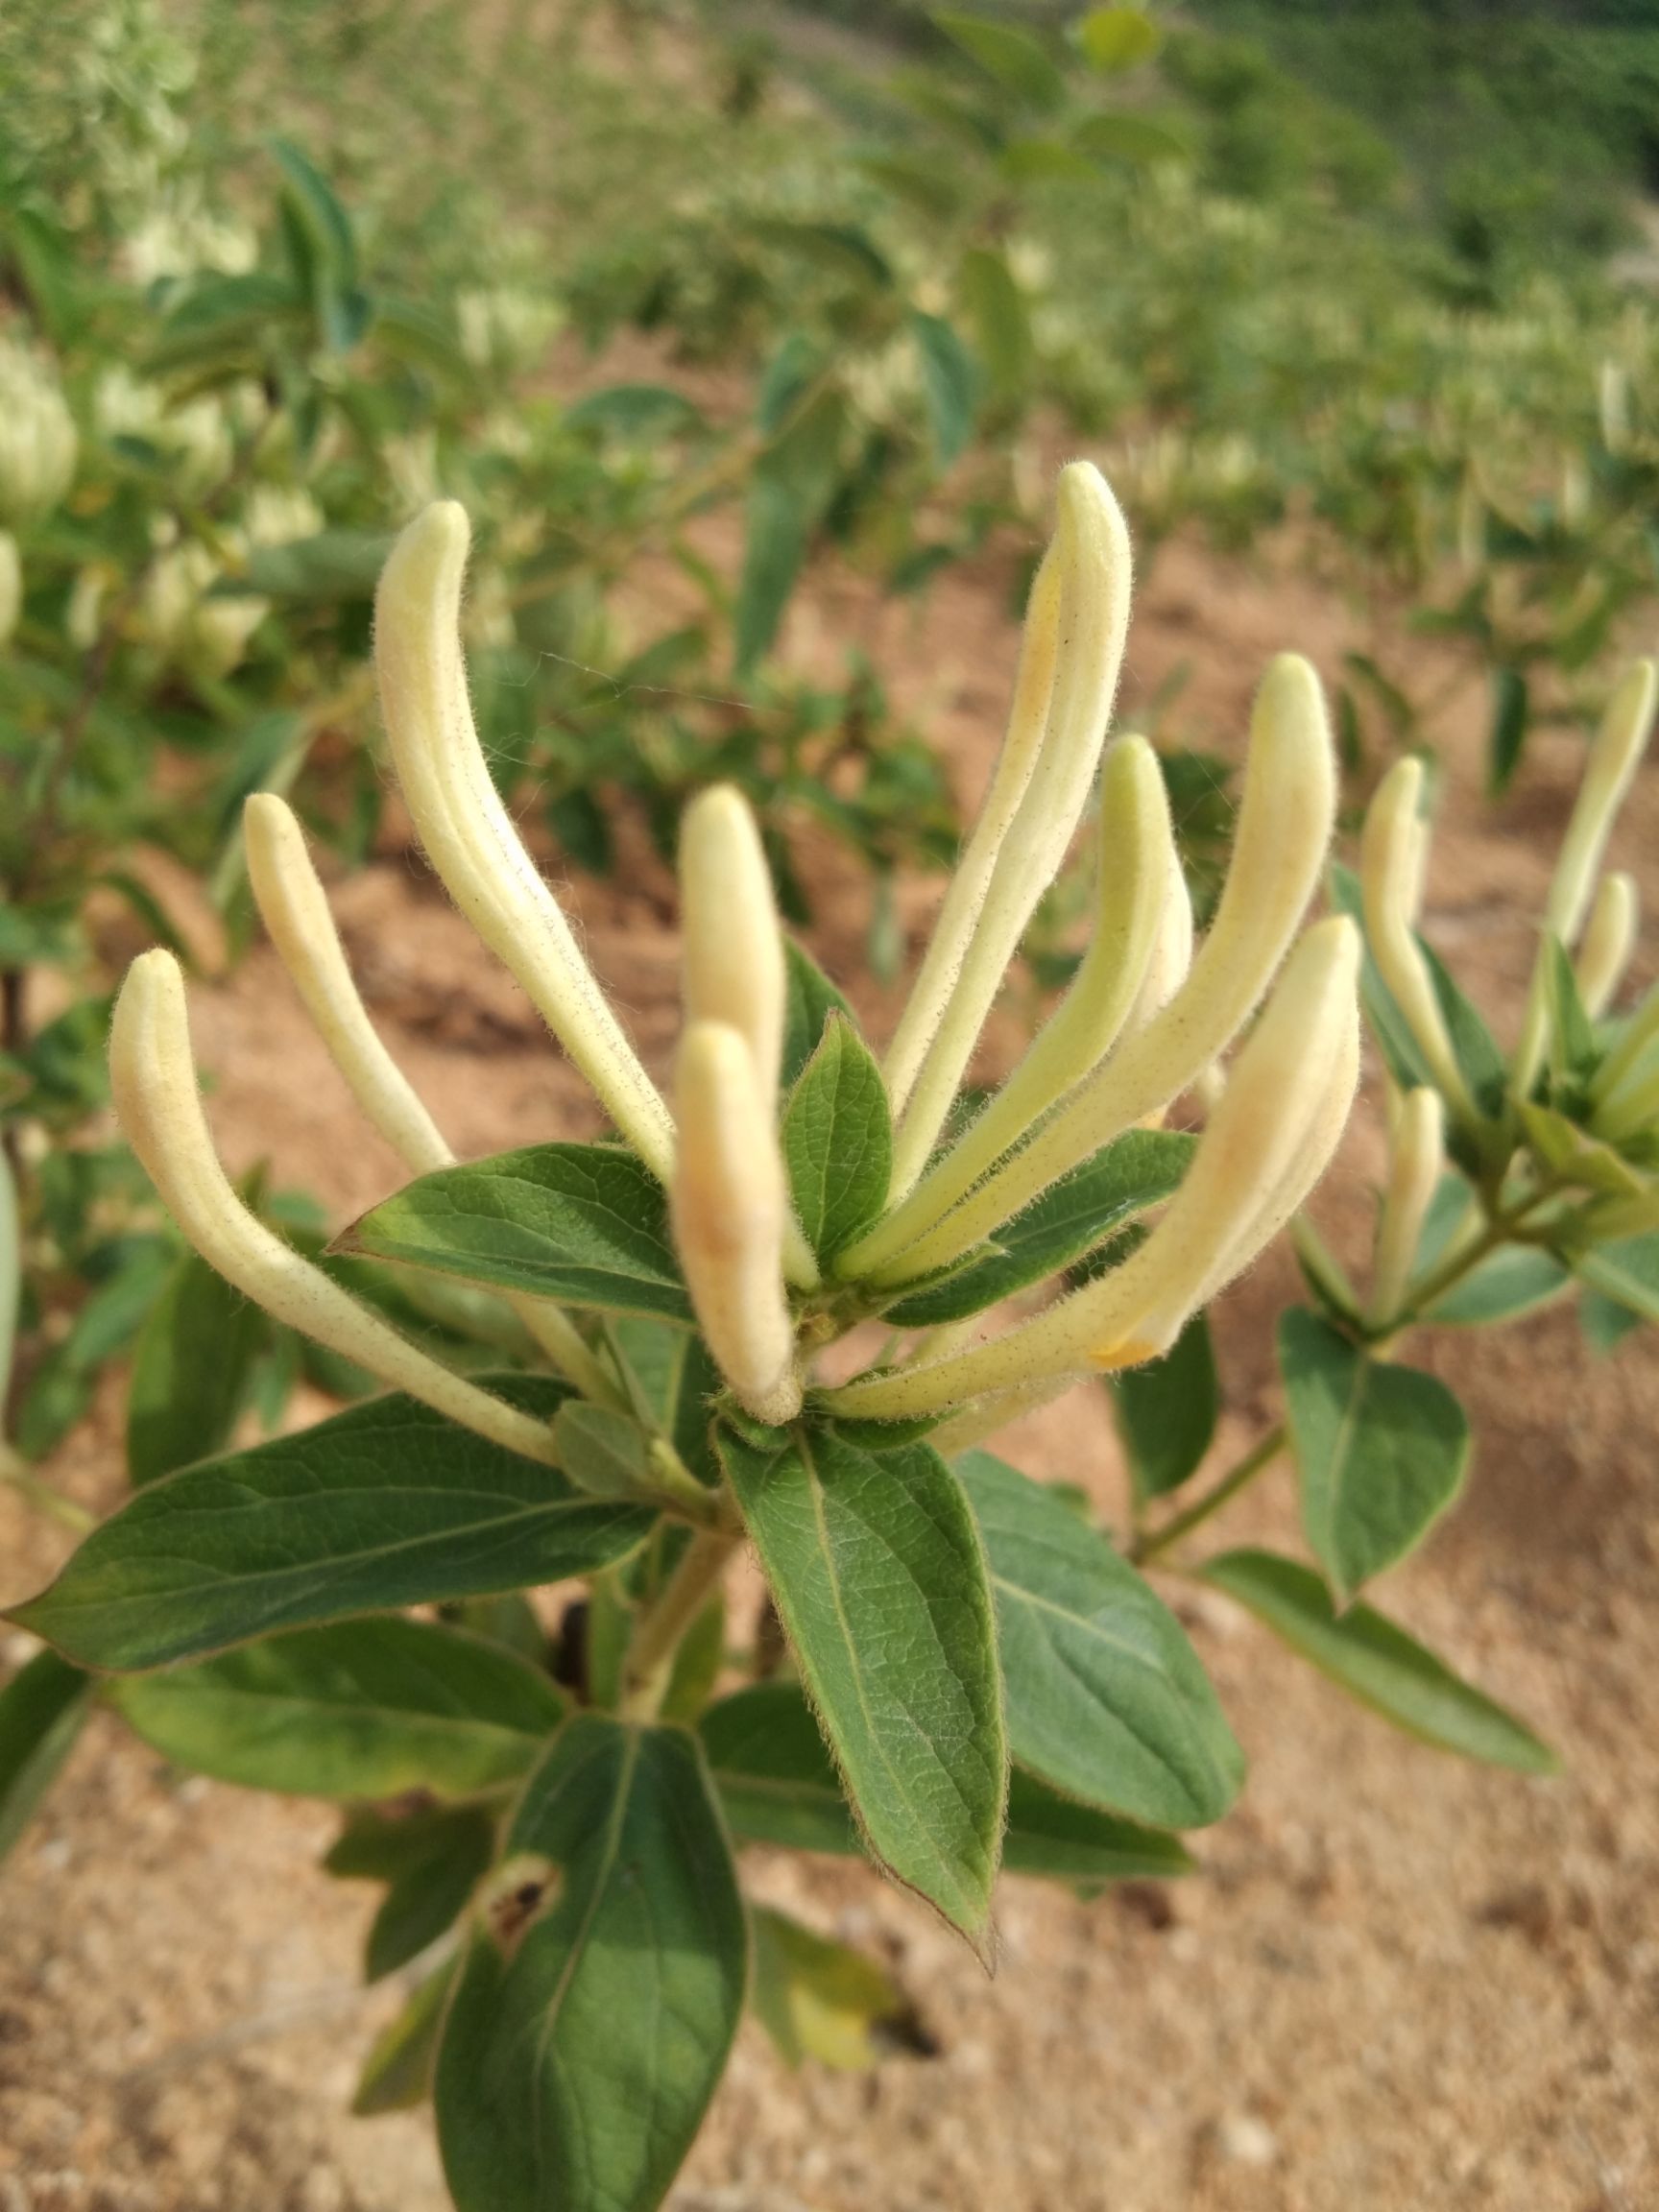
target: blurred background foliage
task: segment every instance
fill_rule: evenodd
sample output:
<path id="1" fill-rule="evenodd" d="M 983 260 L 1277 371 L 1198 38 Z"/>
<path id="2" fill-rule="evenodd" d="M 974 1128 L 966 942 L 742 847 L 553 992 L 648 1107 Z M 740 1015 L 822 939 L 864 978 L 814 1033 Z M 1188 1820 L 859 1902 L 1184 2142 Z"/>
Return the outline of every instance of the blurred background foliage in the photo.
<path id="1" fill-rule="evenodd" d="M 1365 604 L 1410 613 L 1488 673 L 1492 783 L 1507 783 L 1540 717 L 1585 721 L 1657 579 L 1659 13 L 1637 0 L 1536 8 L 1405 0 L 1190 0 L 1183 6 L 924 8 L 913 0 L 824 0 L 742 8 L 667 0 L 10 0 L 0 34 L 0 1112 L 22 1194 L 27 1345 L 8 1431 L 29 1456 L 49 1450 L 140 1328 L 174 1257 L 104 1135 L 102 1054 L 109 964 L 137 938 L 179 938 L 178 870 L 207 885 L 233 952 L 248 929 L 235 827 L 248 791 L 283 789 L 347 860 L 382 832 L 375 709 L 365 674 L 372 583 L 393 531 L 432 495 L 464 499 L 478 534 L 468 613 L 476 704 L 504 787 L 563 862 L 604 873 L 626 830 L 669 848 L 685 792 L 714 775 L 742 781 L 759 807 L 792 919 L 810 918 L 801 833 L 837 838 L 876 874 L 871 961 L 895 965 L 892 876 L 949 854 L 955 827 L 935 756 L 890 709 L 869 660 L 815 651 L 783 622 L 805 565 L 827 553 L 892 600 L 987 545 L 1036 546 L 1054 458 L 1086 440 L 1129 505 L 1143 565 L 1177 529 L 1240 551 L 1270 538 Z M 1351 766 L 1422 740 L 1418 655 L 1354 654 L 1336 701 Z M 1226 836 L 1223 770 L 1199 754 L 1168 755 L 1201 897 Z M 1040 981 L 1065 965 L 1039 942 Z"/>

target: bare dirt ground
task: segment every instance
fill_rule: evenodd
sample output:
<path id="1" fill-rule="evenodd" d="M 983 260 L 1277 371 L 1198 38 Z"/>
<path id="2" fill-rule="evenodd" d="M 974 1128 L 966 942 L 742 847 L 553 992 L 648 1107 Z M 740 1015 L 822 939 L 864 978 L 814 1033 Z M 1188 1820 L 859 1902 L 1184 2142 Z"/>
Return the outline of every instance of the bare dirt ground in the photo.
<path id="1" fill-rule="evenodd" d="M 680 2212 L 1397 2212 L 1422 2206 L 1517 2212 L 1636 2212 L 1659 2202 L 1659 1507 L 1650 1466 L 1659 1410 L 1659 1343 L 1642 1339 L 1592 1366 L 1569 1314 L 1556 1310 L 1494 1337 L 1420 1344 L 1470 1403 L 1480 1446 L 1470 1492 L 1423 1557 L 1389 1579 L 1383 1604 L 1563 1748 L 1566 1773 L 1542 1783 L 1473 1768 L 1414 1745 L 1348 1703 L 1216 1599 L 1170 1586 L 1253 1761 L 1238 1811 L 1197 1842 L 1201 1872 L 1169 1889 L 1140 1886 L 1090 1905 L 1018 1880 L 1001 1893 L 1002 1964 L 993 1983 L 925 1911 L 864 1868 L 752 1854 L 756 1891 L 882 1954 L 911 1992 L 941 2049 L 861 2077 L 785 2072 L 750 2027 L 674 2201 Z M 349 2119 L 355 2066 L 389 2000 L 355 1986 L 369 1899 L 316 1871 L 334 1815 L 180 1777 L 100 1718 L 0 1882 L 0 2212 L 437 2212 L 445 2202 L 425 2118 Z M 386 1031 L 462 1151 L 589 1128 L 583 1096 L 519 1000 L 408 857 L 391 856 L 340 893 L 340 912 Z M 194 994 L 198 1051 L 218 1081 L 210 1111 L 234 1167 L 262 1157 L 347 1215 L 397 1183 L 260 950 L 228 986 Z M 1515 1015 L 1530 951 L 1527 926 L 1571 792 L 1575 744 L 1540 740 L 1512 803 L 1492 811 L 1477 796 L 1478 694 L 1447 709 L 1447 785 L 1429 926 L 1500 1022 Z M 1353 625 L 1329 596 L 1290 575 L 1253 574 L 1176 545 L 1160 562 L 1136 619 L 1125 696 L 1131 708 L 1186 658 L 1196 666 L 1181 710 L 1207 741 L 1236 741 L 1266 653 L 1295 643 L 1334 675 Z M 827 585 L 802 619 L 814 649 L 857 628 L 973 791 L 994 749 L 1014 656 L 1004 576 L 993 566 L 943 581 L 920 620 Z M 590 950 L 660 1066 L 673 1031 L 674 944 L 645 864 L 613 886 L 575 886 Z M 1270 1324 L 1294 1277 L 1276 1255 L 1227 1298 L 1219 1322 L 1230 1406 L 1218 1463 L 1271 1420 Z M 1004 1445 L 1033 1470 L 1087 1481 L 1109 1511 L 1121 1506 L 1121 1475 L 1103 1400 L 1086 1393 L 1024 1424 Z M 821 953 L 880 1027 L 894 1004 L 857 979 L 866 894 L 845 864 L 823 857 Z M 1378 1150 L 1363 1116 L 1321 1205 L 1338 1245 L 1360 1248 Z M 38 1586 L 63 1544 L 0 1497 L 0 1599 Z M 119 1493 L 114 1403 L 54 1470 L 73 1496 L 104 1507 Z M 1659 900 L 1659 784 L 1650 771 L 1620 836 L 1620 857 Z M 1221 1537 L 1295 1541 L 1283 1478 L 1235 1506 Z M 987 1050 L 1005 1055 L 1017 1026 L 1004 1019 Z"/>

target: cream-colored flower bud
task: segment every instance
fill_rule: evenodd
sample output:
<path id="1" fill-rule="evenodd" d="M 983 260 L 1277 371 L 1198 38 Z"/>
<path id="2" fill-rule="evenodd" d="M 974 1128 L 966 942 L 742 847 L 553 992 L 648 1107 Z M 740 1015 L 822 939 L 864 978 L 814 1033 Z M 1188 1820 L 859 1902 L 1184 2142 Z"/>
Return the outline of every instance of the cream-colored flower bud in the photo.
<path id="1" fill-rule="evenodd" d="M 1059 644 L 1061 572 L 1056 543 L 1051 543 L 1036 572 L 1030 590 L 1008 725 L 990 785 L 972 836 L 959 856 L 924 959 L 884 1061 L 883 1073 L 894 1113 L 903 1110 L 955 983 L 1002 846 L 1025 790 L 1047 723 Z"/>
<path id="2" fill-rule="evenodd" d="M 1126 1038 L 1138 1034 L 1158 1015 L 1186 981 L 1192 964 L 1195 926 L 1190 894 L 1178 857 L 1168 879 L 1165 905 L 1142 988 L 1123 1026 Z"/>
<path id="3" fill-rule="evenodd" d="M 1129 1036 L 1045 1123 L 1030 1142 L 957 1205 L 963 1186 L 937 1169 L 916 1196 L 909 1239 L 896 1257 L 887 1222 L 845 1256 L 843 1265 L 887 1283 L 904 1281 L 953 1262 L 1094 1152 L 1179 1095 L 1230 1044 L 1256 1006 L 1285 954 L 1318 879 L 1334 823 L 1336 790 L 1334 757 L 1317 677 L 1306 660 L 1286 655 L 1274 661 L 1256 701 L 1242 803 L 1229 875 L 1216 918 L 1184 985 L 1144 1027 Z"/>
<path id="4" fill-rule="evenodd" d="M 15 630 L 21 612 L 23 596 L 23 583 L 20 554 L 15 539 L 9 533 L 0 530 L 0 648 L 9 643 Z"/>
<path id="5" fill-rule="evenodd" d="M 672 1171 L 673 1131 L 669 1117 L 575 941 L 562 910 L 527 853 L 494 786 L 471 718 L 458 621 L 469 534 L 466 513 L 454 502 L 430 505 L 401 535 L 382 575 L 376 598 L 375 657 L 385 720 L 400 785 L 432 866 L 469 920 L 520 983 L 623 1134 L 655 1174 L 667 1183 Z"/>
<path id="6" fill-rule="evenodd" d="M 828 1394 L 833 1408 L 861 1418 L 899 1419 L 926 1415 L 966 1401 L 1050 1378 L 1135 1364 L 1168 1349 L 1194 1310 L 1248 1265 L 1311 1190 L 1334 1151 L 1352 1098 L 1358 1068 L 1358 933 L 1345 918 L 1315 925 L 1298 946 L 1238 1061 L 1187 1175 L 1152 1235 L 1124 1264 L 986 1346 Z"/>
<path id="7" fill-rule="evenodd" d="M 1127 633 L 1132 558 L 1126 524 L 1105 482 L 1092 465 L 1078 462 L 1061 472 L 1056 560 L 1060 577 L 1057 661 L 1045 733 L 1022 799 L 999 851 L 951 989 L 895 1132 L 892 1190 L 902 1197 L 920 1177 L 948 1116 L 983 1024 L 1036 905 L 1063 860 L 1090 794 L 1111 713 Z"/>
<path id="8" fill-rule="evenodd" d="M 783 1287 L 782 1250 L 788 1211 L 783 1169 L 773 1118 L 762 1109 L 752 1054 L 742 1033 L 724 1022 L 695 1022 L 685 1032 L 677 1063 L 675 1094 L 680 1146 L 671 1190 L 671 1215 L 676 1247 L 706 1343 L 741 1404 L 760 1421 L 782 1425 L 799 1412 L 803 1395 L 795 1364 L 794 1334 Z"/>
<path id="9" fill-rule="evenodd" d="M 1588 755 L 1579 792 L 1554 871 L 1545 915 L 1545 929 L 1570 950 L 1577 940 L 1601 865 L 1607 840 L 1648 741 L 1659 698 L 1659 671 L 1651 660 L 1639 660 L 1630 667 L 1616 689 Z M 1549 996 L 1545 942 L 1534 969 L 1527 1017 L 1513 1065 L 1517 1094 L 1526 1095 L 1536 1077 L 1549 1042 Z"/>
<path id="10" fill-rule="evenodd" d="M 1366 929 L 1377 967 L 1438 1087 L 1461 1117 L 1475 1118 L 1477 1111 L 1455 1052 L 1430 970 L 1413 931 L 1422 894 L 1428 836 L 1421 813 L 1423 764 L 1413 756 L 1398 760 L 1382 781 L 1367 811 L 1362 834 L 1360 878 Z"/>
<path id="11" fill-rule="evenodd" d="M 1017 1068 L 934 1171 L 959 1192 L 978 1180 L 1053 1106 L 1096 1067 L 1115 1044 L 1141 999 L 1159 940 L 1168 934 L 1171 905 L 1185 911 L 1190 945 L 1190 910 L 1185 900 L 1162 772 L 1155 752 L 1143 737 L 1128 735 L 1112 746 L 1103 771 L 1099 818 L 1095 926 L 1072 986 Z M 856 1264 L 866 1268 L 902 1250 L 931 1207 L 929 1177 L 860 1244 Z"/>
<path id="12" fill-rule="evenodd" d="M 1586 926 L 1576 964 L 1576 983 L 1585 1011 L 1593 1021 L 1600 1019 L 1619 990 L 1636 945 L 1639 929 L 1640 901 L 1634 877 L 1618 871 L 1604 877 L 1599 886 Z"/>
<path id="13" fill-rule="evenodd" d="M 702 792 L 685 811 L 680 846 L 684 1000 L 687 1022 L 718 1022 L 736 1028 L 750 1046 L 763 1102 L 775 1101 L 781 1063 L 787 997 L 786 958 L 770 876 L 758 828 L 747 800 L 733 785 L 717 785 Z"/>
<path id="14" fill-rule="evenodd" d="M 263 1225 L 237 1196 L 217 1158 L 197 1091 L 182 975 L 171 953 L 156 950 L 133 962 L 115 1004 L 109 1053 L 112 1093 L 122 1130 L 188 1242 L 219 1273 L 278 1320 L 504 1448 L 551 1464 L 556 1460 L 549 1428 L 456 1376 L 406 1340 Z"/>
<path id="15" fill-rule="evenodd" d="M 1372 1328 L 1384 1328 L 1402 1309 L 1425 1221 L 1444 1169 L 1444 1107 L 1438 1091 L 1419 1086 L 1407 1093 L 1401 1102 L 1391 1133 L 1389 1173 L 1380 1216 L 1366 1319 Z"/>
<path id="16" fill-rule="evenodd" d="M 21 346 L 0 340 L 0 522 L 26 522 L 58 505 L 73 480 L 78 451 L 78 436 L 74 421 L 54 372 L 40 356 Z"/>

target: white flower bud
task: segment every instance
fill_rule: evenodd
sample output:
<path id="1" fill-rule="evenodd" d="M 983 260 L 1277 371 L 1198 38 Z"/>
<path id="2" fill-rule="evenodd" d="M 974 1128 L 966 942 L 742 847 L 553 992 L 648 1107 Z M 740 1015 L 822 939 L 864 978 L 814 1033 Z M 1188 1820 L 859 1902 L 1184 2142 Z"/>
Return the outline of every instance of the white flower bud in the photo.
<path id="1" fill-rule="evenodd" d="M 218 1272 L 275 1317 L 468 1428 L 515 1452 L 552 1464 L 555 1457 L 550 1429 L 456 1376 L 410 1343 L 265 1227 L 240 1200 L 219 1163 L 201 1104 L 191 1052 L 182 975 L 171 953 L 156 950 L 133 962 L 115 1004 L 109 1053 L 112 1092 L 122 1130 L 188 1242 Z"/>
<path id="2" fill-rule="evenodd" d="M 1065 857 L 1089 795 L 1111 714 L 1127 632 L 1132 559 L 1126 524 L 1102 477 L 1089 463 L 1072 463 L 1061 473 L 1056 557 L 1060 579 L 1057 659 L 1046 730 L 1033 768 L 1000 850 L 951 989 L 895 1133 L 892 1189 L 897 1197 L 908 1191 L 922 1173 L 948 1115 L 983 1023 L 1036 904 Z"/>
<path id="3" fill-rule="evenodd" d="M 76 425 L 55 374 L 40 357 L 19 346 L 0 340 L 0 522 L 25 523 L 58 505 L 73 480 L 78 450 Z"/>
<path id="4" fill-rule="evenodd" d="M 1357 993 L 1360 940 L 1352 923 L 1340 918 L 1315 925 L 1298 946 L 1236 1065 L 1186 1177 L 1152 1235 L 1124 1264 L 986 1346 L 829 1394 L 833 1408 L 859 1417 L 897 1419 L 926 1415 L 980 1396 L 1052 1378 L 1135 1364 L 1169 1348 L 1193 1310 L 1250 1262 L 1306 1197 L 1327 1166 L 1346 1118 L 1358 1074 L 1359 1043 Z"/>
<path id="5" fill-rule="evenodd" d="M 1287 948 L 1318 878 L 1335 813 L 1335 767 L 1322 697 L 1312 667 L 1296 656 L 1281 656 L 1272 665 L 1256 701 L 1243 798 L 1227 883 L 1215 921 L 1185 984 L 1154 1019 L 1121 1044 L 1048 1119 L 1027 1145 L 950 1212 L 955 1192 L 941 1175 L 929 1179 L 933 1226 L 874 1273 L 880 1282 L 902 1282 L 953 1262 L 1094 1151 L 1180 1094 L 1232 1041 L 1260 999 Z M 865 1244 L 845 1256 L 855 1265 Z"/>
<path id="6" fill-rule="evenodd" d="M 1633 876 L 1618 871 L 1601 878 L 1585 928 L 1576 966 L 1576 981 L 1581 1000 L 1591 1021 L 1599 1020 L 1617 994 L 1635 948 L 1639 926 L 1639 892 Z"/>
<path id="7" fill-rule="evenodd" d="M 630 1143 L 661 1181 L 669 1181 L 674 1134 L 668 1115 L 575 942 L 562 910 L 530 859 L 494 787 L 473 725 L 459 637 L 460 602 L 469 534 L 465 511 L 451 501 L 431 505 L 403 532 L 382 575 L 376 598 L 375 655 L 385 718 L 402 793 L 435 871 L 469 920 L 521 984 Z"/>
<path id="8" fill-rule="evenodd" d="M 1438 1091 L 1419 1086 L 1407 1092 L 1400 1103 L 1390 1136 L 1390 1168 L 1378 1228 L 1367 1318 L 1373 1329 L 1386 1326 L 1402 1308 L 1425 1221 L 1444 1169 L 1444 1107 Z"/>
<path id="9" fill-rule="evenodd" d="M 1461 1117 L 1474 1119 L 1477 1110 L 1457 1061 L 1428 965 L 1413 931 L 1423 888 L 1428 835 L 1420 814 L 1424 769 L 1420 759 L 1407 756 L 1395 763 L 1379 786 L 1367 812 L 1361 841 L 1361 885 L 1366 929 L 1377 967 L 1438 1087 Z"/>
<path id="10" fill-rule="evenodd" d="M 15 539 L 9 533 L 0 530 L 0 648 L 9 643 L 15 630 L 21 612 L 23 596 L 23 580 L 20 555 Z"/>
<path id="11" fill-rule="evenodd" d="M 800 1409 L 803 1395 L 795 1365 L 794 1332 L 783 1289 L 782 1250 L 788 1210 L 783 1170 L 774 1121 L 762 1109 L 752 1053 L 741 1032 L 724 1022 L 693 1022 L 685 1032 L 677 1063 L 675 1097 L 680 1144 L 670 1194 L 675 1243 L 700 1326 L 715 1360 L 740 1402 L 758 1419 L 774 1425 L 789 1422 Z"/>
<path id="12" fill-rule="evenodd" d="M 758 829 L 748 802 L 733 785 L 717 785 L 702 792 L 685 810 L 680 847 L 684 998 L 687 1022 L 719 1022 L 737 1029 L 751 1047 L 762 1103 L 772 1110 L 781 1065 L 787 993 L 786 960 L 770 875 Z"/>

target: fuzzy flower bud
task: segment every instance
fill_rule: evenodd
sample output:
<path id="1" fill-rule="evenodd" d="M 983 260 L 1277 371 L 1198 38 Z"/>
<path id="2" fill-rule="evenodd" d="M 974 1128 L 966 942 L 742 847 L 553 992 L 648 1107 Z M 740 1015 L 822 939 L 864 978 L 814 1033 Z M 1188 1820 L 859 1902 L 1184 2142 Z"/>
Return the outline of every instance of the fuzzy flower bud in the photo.
<path id="1" fill-rule="evenodd" d="M 15 539 L 5 531 L 0 531 L 0 648 L 9 643 L 15 630 L 21 612 L 23 593 L 23 581 L 20 556 Z"/>
<path id="2" fill-rule="evenodd" d="M 1639 893 L 1634 878 L 1621 871 L 1602 878 L 1586 925 L 1576 966 L 1576 980 L 1582 1003 L 1593 1022 L 1601 1018 L 1616 995 L 1626 971 L 1637 941 L 1640 910 Z"/>
<path id="3" fill-rule="evenodd" d="M 1304 1199 L 1328 1164 L 1347 1117 L 1358 1074 L 1359 1043 L 1357 994 L 1359 944 L 1354 925 L 1341 918 L 1318 924 L 1304 936 L 1238 1058 L 1186 1178 L 1157 1227 L 1129 1262 L 989 1344 L 899 1373 L 855 1382 L 829 1395 L 834 1409 L 858 1417 L 894 1420 L 921 1416 L 994 1392 L 1076 1374 L 1137 1364 L 1168 1349 L 1191 1312 L 1250 1263 Z"/>
<path id="4" fill-rule="evenodd" d="M 1408 1091 L 1400 1104 L 1391 1136 L 1391 1160 L 1377 1237 L 1367 1320 L 1373 1328 L 1384 1327 L 1402 1308 L 1425 1220 L 1444 1168 L 1444 1108 L 1439 1093 L 1425 1086 Z"/>
<path id="5" fill-rule="evenodd" d="M 760 1421 L 784 1424 L 799 1411 L 803 1396 L 794 1362 L 794 1334 L 783 1287 L 782 1250 L 788 1211 L 782 1164 L 773 1120 L 761 1106 L 752 1053 L 742 1034 L 730 1024 L 701 1020 L 686 1027 L 675 1072 L 679 1151 L 670 1195 L 675 1243 L 700 1326 L 716 1361 L 742 1405 Z"/>
<path id="6" fill-rule="evenodd" d="M 125 1135 L 188 1242 L 221 1275 L 278 1320 L 504 1448 L 551 1464 L 556 1459 L 549 1428 L 456 1376 L 410 1343 L 270 1231 L 243 1203 L 227 1178 L 215 1151 L 198 1094 L 181 973 L 172 954 L 156 950 L 133 962 L 115 1005 L 108 1061 L 115 1107 Z"/>
<path id="7" fill-rule="evenodd" d="M 375 657 L 386 725 L 402 792 L 434 870 L 469 921 L 519 982 L 629 1142 L 662 1182 L 672 1173 L 673 1132 L 668 1115 L 575 942 L 565 915 L 527 854 L 496 791 L 473 725 L 460 643 L 459 615 L 469 532 L 465 511 L 452 501 L 427 507 L 399 538 L 382 575 L 376 598 Z"/>
<path id="8" fill-rule="evenodd" d="M 1055 560 L 1060 578 L 1057 658 L 1046 729 L 1031 773 L 1000 849 L 955 977 L 895 1133 L 892 1190 L 901 1196 L 916 1183 L 939 1136 L 986 1018 L 1036 904 L 1062 862 L 1089 797 L 1111 713 L 1127 634 L 1132 557 L 1124 517 L 1097 470 L 1086 463 L 1072 463 L 1061 474 Z"/>
<path id="9" fill-rule="evenodd" d="M 752 808 L 736 787 L 722 784 L 704 791 L 690 805 L 684 820 L 680 851 L 682 907 L 684 999 L 687 1022 L 719 1022 L 738 1030 L 750 1046 L 763 1103 L 775 1101 L 781 1063 L 787 989 L 785 954 L 766 858 Z"/>
<path id="10" fill-rule="evenodd" d="M 1437 1086 L 1463 1118 L 1475 1118 L 1476 1109 L 1455 1055 L 1428 964 L 1413 931 L 1422 894 L 1427 834 L 1420 815 L 1424 766 L 1415 757 L 1398 760 L 1380 784 L 1366 815 L 1361 843 L 1361 887 L 1366 928 L 1376 964 Z"/>

